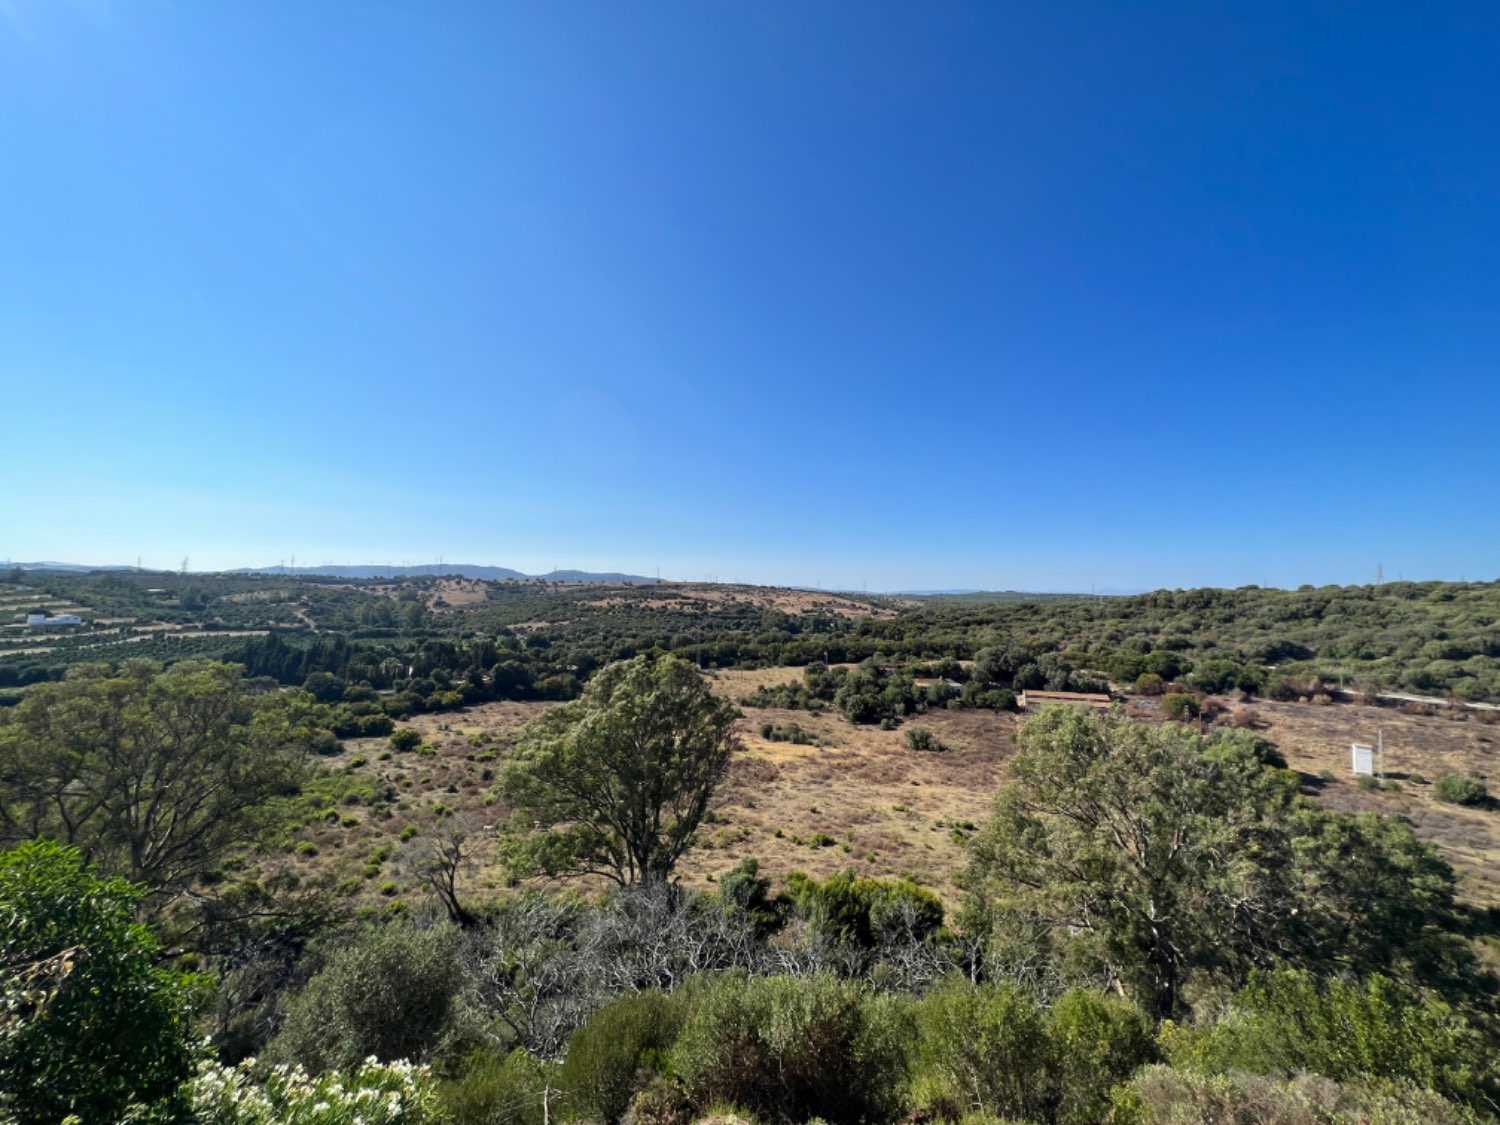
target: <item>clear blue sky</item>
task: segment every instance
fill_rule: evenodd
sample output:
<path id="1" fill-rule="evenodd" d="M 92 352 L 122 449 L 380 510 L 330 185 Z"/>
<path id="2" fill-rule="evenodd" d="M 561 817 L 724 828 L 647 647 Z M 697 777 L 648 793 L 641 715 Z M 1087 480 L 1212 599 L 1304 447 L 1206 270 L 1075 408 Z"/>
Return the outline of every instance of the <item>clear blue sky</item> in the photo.
<path id="1" fill-rule="evenodd" d="M 692 2 L 361 3 L 0 0 L 0 556 L 163 566 L 449 560 L 827 585 L 1059 589 L 1372 580 L 1378 562 L 1389 576 L 1494 578 L 1500 571 L 1500 5 L 1363 3 L 1123 4 Z"/>

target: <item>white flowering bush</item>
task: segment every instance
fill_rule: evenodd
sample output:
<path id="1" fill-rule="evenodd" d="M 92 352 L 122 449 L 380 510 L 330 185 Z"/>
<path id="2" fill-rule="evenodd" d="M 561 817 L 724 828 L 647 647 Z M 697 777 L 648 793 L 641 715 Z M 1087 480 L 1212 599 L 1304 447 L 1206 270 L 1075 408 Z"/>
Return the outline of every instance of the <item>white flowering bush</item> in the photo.
<path id="1" fill-rule="evenodd" d="M 257 1081 L 253 1058 L 231 1069 L 212 1062 L 204 1063 L 190 1087 L 195 1121 L 202 1125 L 429 1125 L 437 1120 L 434 1098 L 424 1069 L 405 1062 L 382 1064 L 372 1056 L 351 1072 L 311 1077 L 299 1066 L 277 1066 Z"/>

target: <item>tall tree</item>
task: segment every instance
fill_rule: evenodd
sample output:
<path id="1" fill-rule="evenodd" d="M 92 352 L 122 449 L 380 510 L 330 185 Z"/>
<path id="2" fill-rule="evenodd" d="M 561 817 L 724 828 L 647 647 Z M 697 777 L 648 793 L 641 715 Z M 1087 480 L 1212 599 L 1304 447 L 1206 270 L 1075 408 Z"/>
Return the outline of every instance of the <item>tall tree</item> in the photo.
<path id="1" fill-rule="evenodd" d="M 642 656 L 605 667 L 592 678 L 579 701 L 550 710 L 527 727 L 499 781 L 500 793 L 516 808 L 518 822 L 528 830 L 510 851 L 514 859 L 551 874 L 601 874 L 623 885 L 664 882 L 691 841 L 726 770 L 737 743 L 732 731 L 737 709 L 714 696 L 694 666 L 679 658 Z"/>
<path id="2" fill-rule="evenodd" d="M 1453 872 L 1400 821 L 1329 813 L 1299 795 L 1296 775 L 1265 765 L 1270 746 L 1243 731 L 1204 737 L 1174 724 L 1149 728 L 1116 716 L 1057 707 L 1043 712 L 1024 727 L 992 820 L 975 840 L 966 882 L 982 904 L 1043 924 L 1057 941 L 1161 1016 L 1179 1015 L 1185 1004 L 1183 986 L 1195 973 L 1241 985 L 1254 968 L 1289 965 L 1326 973 L 1383 971 L 1454 994 L 1473 984 L 1472 961 L 1459 937 Z"/>
<path id="3" fill-rule="evenodd" d="M 159 892 L 177 891 L 217 863 L 226 849 L 254 838 L 270 817 L 269 798 L 292 790 L 304 773 L 310 744 L 331 737 L 323 726 L 327 713 L 304 692 L 252 693 L 237 666 L 186 661 L 163 671 L 148 662 L 132 662 L 117 673 L 99 665 L 75 667 L 65 682 L 39 686 L 0 720 L 0 837 L 14 841 L 48 836 L 77 847 L 88 862 Z"/>

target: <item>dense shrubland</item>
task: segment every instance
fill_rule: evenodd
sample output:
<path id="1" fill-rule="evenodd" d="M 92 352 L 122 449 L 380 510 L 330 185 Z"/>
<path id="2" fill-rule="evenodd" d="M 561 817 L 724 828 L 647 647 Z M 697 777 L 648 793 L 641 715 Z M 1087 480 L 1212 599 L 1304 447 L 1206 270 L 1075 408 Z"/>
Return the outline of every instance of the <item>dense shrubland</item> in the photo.
<path id="1" fill-rule="evenodd" d="M 1471 944 L 1494 925 L 1456 900 L 1453 871 L 1399 819 L 1331 813 L 1306 799 L 1270 744 L 1246 730 L 1201 733 L 1076 710 L 1046 710 L 1026 726 L 990 823 L 973 838 L 964 899 L 952 908 L 914 882 L 795 875 L 776 887 L 750 859 L 721 874 L 711 896 L 674 886 L 671 868 L 703 819 L 730 745 L 729 713 L 684 661 L 640 658 L 604 670 L 579 700 L 533 726 L 495 781 L 521 815 L 488 845 L 518 873 L 608 871 L 619 885 L 601 898 L 518 888 L 494 901 L 465 901 L 451 875 L 487 838 L 453 829 L 450 849 L 422 853 L 433 908 L 355 924 L 314 887 L 233 882 L 223 859 L 295 806 L 333 709 L 308 690 L 264 691 L 225 665 L 80 669 L 66 682 L 36 690 L 0 724 L 0 811 L 12 848 L 0 860 L 0 1121 L 107 1121 L 483 1123 L 554 1120 L 687 1122 L 728 1105 L 766 1122 L 989 1121 L 1464 1121 L 1493 1118 L 1500 1103 L 1495 986 Z M 987 682 L 1036 662 L 1017 651 L 929 669 L 942 684 Z M 809 669 L 820 690 L 870 686 L 901 691 L 901 678 Z M 131 830 L 151 808 L 178 803 L 139 840 Z M 242 809 L 214 805 L 216 791 L 245 783 Z"/>
<path id="2" fill-rule="evenodd" d="M 1323 683 L 1500 701 L 1500 583 L 1391 583 L 1376 587 L 1162 591 L 1130 597 L 843 598 L 847 606 L 867 605 L 872 616 L 852 617 L 820 608 L 794 615 L 731 596 L 708 605 L 667 586 L 596 588 L 491 583 L 482 605 L 440 608 L 435 577 L 391 582 L 257 576 L 31 572 L 20 576 L 31 590 L 74 600 L 101 614 L 184 625 L 181 636 L 112 642 L 108 637 L 49 636 L 49 654 L 0 654 L 0 690 L 57 678 L 75 661 L 208 658 L 241 662 L 251 676 L 306 688 L 340 711 L 339 728 L 349 734 L 378 734 L 383 721 L 490 699 L 571 699 L 594 669 L 653 650 L 672 652 L 706 668 L 859 664 L 868 660 L 896 683 L 864 684 L 844 698 L 854 714 L 896 720 L 919 701 L 902 681 L 932 670 L 961 687 L 965 705 L 1006 707 L 1002 694 L 1024 688 L 1085 689 L 1108 679 L 1143 690 L 1244 691 L 1280 698 L 1317 694 Z M 197 629 L 269 629 L 266 638 L 193 637 Z M 805 697 L 833 705 L 838 687 Z"/>

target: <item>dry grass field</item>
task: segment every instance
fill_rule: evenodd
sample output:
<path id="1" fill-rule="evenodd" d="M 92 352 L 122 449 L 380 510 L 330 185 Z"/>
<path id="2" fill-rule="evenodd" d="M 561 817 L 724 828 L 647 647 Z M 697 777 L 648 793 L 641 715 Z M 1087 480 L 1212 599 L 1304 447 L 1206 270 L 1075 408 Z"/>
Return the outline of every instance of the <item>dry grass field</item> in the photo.
<path id="1" fill-rule="evenodd" d="M 739 730 L 744 749 L 737 755 L 714 816 L 679 869 L 685 884 L 706 889 L 744 856 L 756 856 L 765 872 L 778 879 L 797 869 L 823 877 L 846 866 L 873 877 L 912 877 L 953 902 L 966 839 L 984 820 L 1015 743 L 1020 716 L 952 710 L 927 714 L 895 731 L 853 726 L 836 713 L 747 708 Z M 449 815 L 481 827 L 506 816 L 491 794 L 491 783 L 517 732 L 549 704 L 491 703 L 449 714 L 416 716 L 409 724 L 425 737 L 421 751 L 392 754 L 386 739 L 355 740 L 323 765 L 331 774 L 314 784 L 328 805 L 277 850 L 259 857 L 263 873 L 332 874 L 353 902 L 370 906 L 393 900 L 416 902 L 419 892 L 402 866 L 403 839 L 430 833 Z M 1452 807 L 1436 801 L 1430 784 L 1445 772 L 1464 772 L 1495 784 L 1500 727 L 1351 704 L 1286 704 L 1255 702 L 1247 708 L 1320 800 L 1335 808 L 1409 816 L 1419 834 L 1439 847 L 1459 872 L 1465 896 L 1478 904 L 1500 904 L 1500 812 Z M 1355 785 L 1349 769 L 1349 743 L 1374 742 L 1377 728 L 1385 729 L 1387 773 L 1400 789 L 1369 791 Z M 730 699 L 801 676 L 798 668 L 716 673 L 713 689 Z M 464 877 L 470 894 L 484 899 L 504 887 L 504 871 L 485 861 Z M 947 749 L 920 753 L 908 747 L 904 730 L 916 724 L 930 729 Z M 795 723 L 813 738 L 811 745 L 766 740 L 759 729 Z M 395 802 L 387 817 L 369 809 L 370 794 L 385 790 Z M 1160 718 L 1153 701 L 1137 700 L 1130 708 L 1141 719 Z"/>
<path id="2" fill-rule="evenodd" d="M 706 613 L 730 606 L 750 607 L 763 610 L 775 610 L 794 616 L 822 613 L 853 619 L 863 617 L 888 618 L 896 616 L 898 609 L 886 600 L 876 603 L 837 593 L 801 589 L 717 584 L 671 583 L 651 588 L 652 598 L 641 600 L 623 595 L 607 595 L 586 603 L 596 607 L 670 608 L 674 609 L 697 608 Z"/>
<path id="3" fill-rule="evenodd" d="M 1500 810 L 1456 807 L 1436 800 L 1432 784 L 1446 773 L 1463 773 L 1484 781 L 1494 791 L 1500 788 L 1500 725 L 1486 725 L 1471 716 L 1460 722 L 1451 717 L 1411 715 L 1389 708 L 1344 703 L 1323 705 L 1256 703 L 1251 710 L 1266 724 L 1261 733 L 1276 742 L 1292 767 L 1302 772 L 1322 802 L 1335 809 L 1406 815 L 1419 836 L 1437 846 L 1458 872 L 1465 897 L 1480 905 L 1500 905 Z M 1350 745 L 1355 742 L 1375 746 L 1379 730 L 1384 731 L 1386 777 L 1400 788 L 1373 791 L 1359 788 L 1352 774 Z"/>

